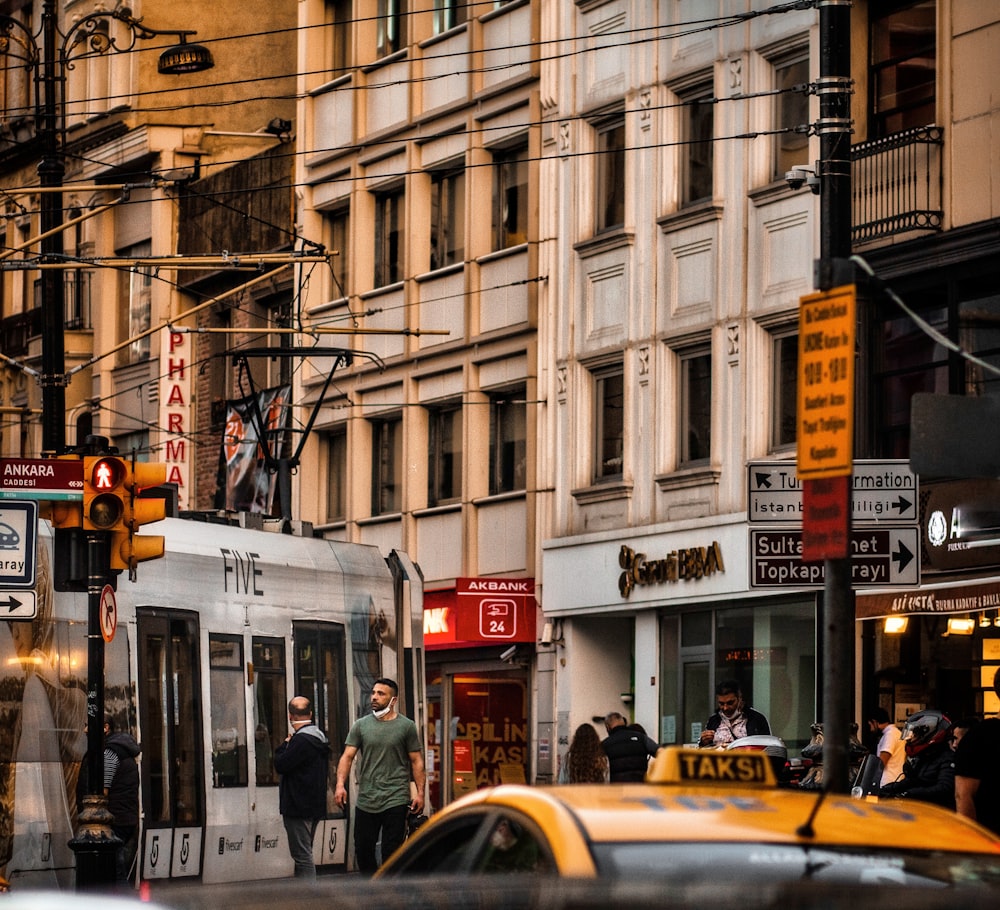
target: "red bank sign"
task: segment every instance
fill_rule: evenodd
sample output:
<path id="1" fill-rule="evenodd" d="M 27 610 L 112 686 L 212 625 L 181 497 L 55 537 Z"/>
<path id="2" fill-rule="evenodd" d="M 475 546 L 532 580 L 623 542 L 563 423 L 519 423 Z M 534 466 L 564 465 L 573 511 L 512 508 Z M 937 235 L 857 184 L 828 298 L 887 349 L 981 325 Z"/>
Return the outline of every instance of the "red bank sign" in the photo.
<path id="1" fill-rule="evenodd" d="M 454 590 L 425 592 L 424 613 L 424 640 L 428 650 L 501 643 L 534 642 L 536 635 L 536 612 L 534 578 L 458 578 Z"/>

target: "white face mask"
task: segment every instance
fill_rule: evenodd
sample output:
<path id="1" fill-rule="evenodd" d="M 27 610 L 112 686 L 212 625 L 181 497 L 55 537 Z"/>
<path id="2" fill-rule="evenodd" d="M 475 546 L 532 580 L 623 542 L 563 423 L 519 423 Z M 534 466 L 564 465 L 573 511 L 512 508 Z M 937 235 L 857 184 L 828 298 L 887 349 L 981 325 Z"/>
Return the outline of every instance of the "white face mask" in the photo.
<path id="1" fill-rule="evenodd" d="M 380 710 L 373 710 L 373 714 L 376 718 L 380 719 L 384 717 L 392 710 L 394 702 L 397 701 L 395 697 L 391 698 L 386 707 Z"/>

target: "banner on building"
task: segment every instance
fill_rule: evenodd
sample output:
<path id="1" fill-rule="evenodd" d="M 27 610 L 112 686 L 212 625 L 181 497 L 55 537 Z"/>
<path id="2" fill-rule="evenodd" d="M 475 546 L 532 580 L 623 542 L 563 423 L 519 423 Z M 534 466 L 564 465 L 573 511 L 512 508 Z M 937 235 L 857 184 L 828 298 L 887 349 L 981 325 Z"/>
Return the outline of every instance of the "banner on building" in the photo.
<path id="1" fill-rule="evenodd" d="M 264 449 L 259 433 L 258 413 L 266 435 L 266 444 L 272 456 L 278 457 L 284 443 L 284 431 L 288 419 L 291 390 L 290 385 L 262 391 L 256 395 L 228 403 L 221 455 L 225 486 L 225 510 L 272 514 L 278 475 L 268 472 Z"/>

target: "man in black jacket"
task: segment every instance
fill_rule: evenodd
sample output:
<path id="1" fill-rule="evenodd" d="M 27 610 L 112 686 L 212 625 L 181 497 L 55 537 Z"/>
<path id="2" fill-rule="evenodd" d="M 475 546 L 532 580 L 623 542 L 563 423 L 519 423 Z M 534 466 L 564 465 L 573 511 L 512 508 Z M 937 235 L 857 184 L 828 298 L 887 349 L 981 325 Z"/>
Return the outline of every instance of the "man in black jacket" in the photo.
<path id="1" fill-rule="evenodd" d="M 138 846 L 139 822 L 139 772 L 136 759 L 142 748 L 128 732 L 115 732 L 112 719 L 108 716 L 105 722 L 104 777 L 103 784 L 108 803 L 108 809 L 113 817 L 112 831 L 122 842 L 116 853 L 116 880 L 118 884 L 125 884 L 129 882 Z"/>
<path id="2" fill-rule="evenodd" d="M 949 718 L 940 712 L 933 710 L 924 710 L 911 715 L 904 726 L 902 737 L 907 757 L 904 765 L 902 778 L 883 787 L 878 792 L 879 797 L 889 797 L 913 799 L 934 803 L 955 811 L 955 754 L 950 747 L 949 738 L 952 725 Z"/>
<path id="3" fill-rule="evenodd" d="M 328 737 L 313 723 L 311 703 L 304 696 L 296 696 L 289 701 L 288 710 L 289 722 L 293 732 L 274 750 L 274 766 L 279 776 L 279 810 L 282 815 L 296 876 L 315 880 L 316 872 L 313 857 L 313 839 L 319 819 L 326 815 L 327 778 L 330 750 Z"/>
<path id="4" fill-rule="evenodd" d="M 655 755 L 657 748 L 656 744 L 650 737 L 639 730 L 628 727 L 626 718 L 620 712 L 611 712 L 605 716 L 605 725 L 608 735 L 602 742 L 603 749 L 608 758 L 610 782 L 631 781 L 644 781 L 649 759 Z"/>
<path id="5" fill-rule="evenodd" d="M 711 716 L 700 736 L 699 745 L 703 747 L 721 747 L 746 736 L 759 735 L 767 735 L 771 733 L 768 720 L 764 715 L 745 704 L 739 681 L 734 680 L 724 680 L 716 686 L 717 712 Z"/>

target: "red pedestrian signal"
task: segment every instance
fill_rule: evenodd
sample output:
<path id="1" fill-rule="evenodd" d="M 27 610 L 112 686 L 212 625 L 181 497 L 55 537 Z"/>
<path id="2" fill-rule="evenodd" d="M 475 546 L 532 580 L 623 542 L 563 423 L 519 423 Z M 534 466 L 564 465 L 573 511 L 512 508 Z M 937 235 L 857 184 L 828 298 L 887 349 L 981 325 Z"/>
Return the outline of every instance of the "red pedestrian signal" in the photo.
<path id="1" fill-rule="evenodd" d="M 126 511 L 125 501 L 127 494 L 124 484 L 128 467 L 123 459 L 112 456 L 84 457 L 83 529 L 94 531 L 110 531 L 123 528 Z"/>

